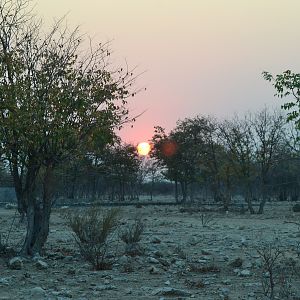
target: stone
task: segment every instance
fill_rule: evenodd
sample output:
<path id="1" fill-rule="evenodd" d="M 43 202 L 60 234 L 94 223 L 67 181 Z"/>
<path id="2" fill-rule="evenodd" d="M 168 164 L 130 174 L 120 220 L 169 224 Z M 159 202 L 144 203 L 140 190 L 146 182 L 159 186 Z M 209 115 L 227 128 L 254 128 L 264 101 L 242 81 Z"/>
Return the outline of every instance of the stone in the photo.
<path id="1" fill-rule="evenodd" d="M 125 251 L 126 254 L 133 257 L 136 256 L 142 255 L 144 252 L 144 251 L 140 244 L 138 243 L 132 243 L 130 244 L 126 244 Z"/>
<path id="2" fill-rule="evenodd" d="M 155 289 L 157 290 L 153 291 L 152 295 L 170 296 L 181 297 L 190 297 L 191 295 L 191 293 L 185 290 L 169 287 L 162 287 L 164 288 Z"/>
<path id="3" fill-rule="evenodd" d="M 202 255 L 210 255 L 212 254 L 208 251 L 204 249 L 202 249 L 201 252 Z"/>
<path id="4" fill-rule="evenodd" d="M 155 268 L 157 267 L 151 266 L 149 269 L 149 273 L 152 274 L 160 274 L 160 273 L 159 269 Z"/>
<path id="5" fill-rule="evenodd" d="M 94 288 L 98 291 L 111 290 L 115 290 L 118 288 L 114 285 L 99 285 Z"/>
<path id="6" fill-rule="evenodd" d="M 5 278 L 0 278 L 0 285 L 7 285 L 5 286 L 9 285 L 9 281 Z"/>
<path id="7" fill-rule="evenodd" d="M 230 292 L 230 289 L 228 288 L 221 288 L 220 290 L 223 296 L 228 296 Z"/>
<path id="8" fill-rule="evenodd" d="M 150 242 L 156 244 L 160 244 L 161 242 L 161 240 L 157 237 L 155 236 L 154 238 L 153 236 Z"/>
<path id="9" fill-rule="evenodd" d="M 43 288 L 39 287 L 35 287 L 30 290 L 30 294 L 33 298 L 34 299 L 40 299 L 45 296 L 46 291 Z"/>
<path id="10" fill-rule="evenodd" d="M 246 270 L 242 270 L 239 275 L 239 276 L 243 277 L 247 277 L 251 275 L 251 274 L 250 270 L 244 269 Z"/>
<path id="11" fill-rule="evenodd" d="M 199 242 L 199 240 L 194 236 L 192 236 L 189 240 L 189 244 L 193 246 L 197 245 Z"/>
<path id="12" fill-rule="evenodd" d="M 243 260 L 239 257 L 233 260 L 233 261 L 229 263 L 229 266 L 236 268 L 238 268 L 242 266 L 243 264 Z"/>
<path id="13" fill-rule="evenodd" d="M 15 257 L 11 259 L 10 258 L 8 265 L 10 269 L 19 270 L 21 270 L 23 267 L 23 260 L 19 257 Z"/>
<path id="14" fill-rule="evenodd" d="M 149 263 L 155 264 L 159 264 L 159 260 L 155 258 L 151 257 L 148 258 Z"/>
<path id="15" fill-rule="evenodd" d="M 10 203 L 6 203 L 5 205 L 5 209 L 17 209 L 17 205 L 15 204 Z"/>
<path id="16" fill-rule="evenodd" d="M 39 269 L 46 269 L 48 268 L 48 264 L 45 262 L 39 259 L 38 259 L 35 264 L 35 266 Z"/>

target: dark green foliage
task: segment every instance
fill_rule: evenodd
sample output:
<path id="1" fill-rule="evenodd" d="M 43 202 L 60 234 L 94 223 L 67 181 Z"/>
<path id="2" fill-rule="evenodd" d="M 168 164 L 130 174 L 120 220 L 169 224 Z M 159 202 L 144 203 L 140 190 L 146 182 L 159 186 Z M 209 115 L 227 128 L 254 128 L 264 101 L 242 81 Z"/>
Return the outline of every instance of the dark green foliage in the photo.
<path id="1" fill-rule="evenodd" d="M 292 121 L 295 123 L 295 127 L 300 131 L 300 73 L 294 73 L 288 70 L 280 74 L 276 75 L 275 77 L 268 72 L 263 72 L 264 79 L 272 83 L 276 91 L 275 97 L 284 98 L 288 98 L 288 101 L 282 105 L 282 108 L 288 112 L 287 121 Z"/>

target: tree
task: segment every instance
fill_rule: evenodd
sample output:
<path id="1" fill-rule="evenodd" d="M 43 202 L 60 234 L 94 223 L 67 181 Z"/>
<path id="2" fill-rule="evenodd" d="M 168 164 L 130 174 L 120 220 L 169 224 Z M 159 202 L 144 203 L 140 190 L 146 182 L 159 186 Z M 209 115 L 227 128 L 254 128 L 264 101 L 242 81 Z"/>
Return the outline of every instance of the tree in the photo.
<path id="1" fill-rule="evenodd" d="M 274 112 L 272 115 L 265 107 L 264 109 L 255 114 L 251 120 L 251 124 L 253 132 L 253 136 L 255 152 L 255 160 L 258 167 L 261 186 L 261 191 L 262 195 L 258 212 L 259 214 L 263 214 L 264 207 L 267 200 L 267 191 L 268 177 L 271 170 L 278 161 L 280 156 L 283 139 L 283 131 L 284 123 L 283 118 L 281 114 Z"/>
<path id="2" fill-rule="evenodd" d="M 283 109 L 288 111 L 287 116 L 288 114 L 287 121 L 293 121 L 297 129 L 300 130 L 300 73 L 292 73 L 289 69 L 281 74 L 276 75 L 275 77 L 268 72 L 263 72 L 264 79 L 272 83 L 276 91 L 275 97 L 276 96 L 280 98 L 290 97 L 294 98 L 282 105 Z"/>
<path id="3" fill-rule="evenodd" d="M 104 173 L 104 177 L 111 188 L 111 192 L 110 199 L 114 200 L 116 194 L 119 201 L 125 201 L 126 192 L 132 200 L 137 197 L 137 186 L 141 161 L 136 150 L 134 146 L 130 144 L 123 144 L 120 142 L 108 147 L 107 147 L 100 158 L 98 166 L 102 171 Z"/>
<path id="4" fill-rule="evenodd" d="M 128 88 L 134 79 L 129 70 L 109 70 L 108 59 L 110 55 L 109 44 L 101 44 L 84 52 L 82 47 L 83 39 L 77 28 L 71 31 L 62 25 L 63 20 L 56 22 L 49 33 L 43 33 L 41 23 L 30 13 L 29 0 L 7 0 L 0 3 L 0 126 L 1 147 L 10 168 L 14 182 L 18 203 L 18 211 L 27 217 L 27 232 L 22 251 L 23 255 L 40 253 L 48 235 L 52 193 L 51 182 L 55 168 L 78 152 L 82 146 L 95 137 L 112 131 L 122 123 L 127 113 L 126 99 L 129 95 Z M 37 176 L 42 176 L 42 190 L 41 201 L 36 196 Z"/>
<path id="5" fill-rule="evenodd" d="M 253 178 L 255 175 L 255 169 L 254 165 L 255 159 L 254 146 L 253 133 L 251 129 L 251 125 L 248 118 L 240 119 L 237 116 L 233 119 L 224 121 L 220 126 L 220 135 L 222 139 L 224 146 L 227 151 L 227 158 L 234 171 L 237 176 L 242 182 L 245 193 L 245 200 L 248 206 L 248 208 L 251 214 L 254 214 L 254 209 L 252 205 L 252 198 L 251 185 Z"/>
<path id="6" fill-rule="evenodd" d="M 153 156 L 164 165 L 168 169 L 165 173 L 167 178 L 175 182 L 175 193 L 176 201 L 178 196 L 177 189 L 177 183 L 180 183 L 183 203 L 187 200 L 188 192 L 190 192 L 190 197 L 193 201 L 193 185 L 200 182 L 200 179 L 205 175 L 210 177 L 211 183 L 215 198 L 222 198 L 220 195 L 220 169 L 219 160 L 221 151 L 217 141 L 217 133 L 218 127 L 214 119 L 206 116 L 197 116 L 193 118 L 188 118 L 178 121 L 175 128 L 167 135 L 162 127 L 156 127 L 155 134 L 152 139 L 154 146 Z"/>

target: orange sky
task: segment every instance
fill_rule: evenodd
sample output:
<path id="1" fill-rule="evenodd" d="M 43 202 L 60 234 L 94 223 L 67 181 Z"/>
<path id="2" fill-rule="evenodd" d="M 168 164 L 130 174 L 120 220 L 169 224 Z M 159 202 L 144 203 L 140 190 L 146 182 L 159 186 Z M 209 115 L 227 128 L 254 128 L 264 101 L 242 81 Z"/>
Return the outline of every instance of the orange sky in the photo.
<path id="1" fill-rule="evenodd" d="M 147 111 L 136 121 L 132 130 L 129 125 L 120 134 L 125 141 L 135 143 L 152 138 L 154 125 L 160 125 L 169 129 L 173 128 L 177 119 L 200 114 L 212 114 L 221 118 L 230 116 L 234 113 L 242 113 L 249 110 L 257 110 L 265 105 L 280 106 L 279 100 L 274 100 L 272 87 L 262 79 L 261 72 L 267 70 L 277 74 L 289 68 L 298 73 L 300 69 L 300 20 L 299 16 L 300 0 L 133 0 L 37 0 L 36 11 L 49 22 L 53 18 L 69 13 L 67 18 L 70 25 L 81 25 L 83 31 L 100 41 L 113 40 L 115 64 L 121 65 L 126 58 L 130 66 L 137 66 L 140 71 L 148 71 L 137 81 L 137 87 L 147 87 L 147 92 L 142 92 L 130 101 L 131 115 L 136 115 L 145 110 Z"/>

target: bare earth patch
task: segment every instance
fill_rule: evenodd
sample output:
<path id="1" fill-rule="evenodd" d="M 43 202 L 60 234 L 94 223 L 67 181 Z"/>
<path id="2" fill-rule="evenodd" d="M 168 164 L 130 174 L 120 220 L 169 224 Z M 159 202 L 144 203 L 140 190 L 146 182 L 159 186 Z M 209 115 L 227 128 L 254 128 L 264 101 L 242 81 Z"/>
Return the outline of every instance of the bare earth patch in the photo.
<path id="1" fill-rule="evenodd" d="M 124 222 L 134 219 L 138 212 L 146 226 L 140 243 L 144 250 L 143 255 L 133 257 L 124 255 L 125 243 L 119 241 L 111 255 L 115 262 L 111 270 L 101 271 L 93 271 L 90 265 L 81 258 L 71 232 L 62 216 L 62 209 L 55 209 L 51 218 L 50 234 L 43 258 L 23 259 L 23 264 L 20 270 L 15 270 L 8 267 L 8 259 L 4 257 L 0 258 L 0 299 L 170 299 L 187 299 L 191 298 L 207 300 L 220 299 L 266 299 L 263 293 L 263 278 L 269 275 L 262 273 L 262 262 L 256 250 L 268 242 L 278 242 L 284 253 L 283 261 L 278 262 L 278 281 L 276 289 L 280 290 L 284 285 L 281 272 L 284 267 L 286 279 L 290 283 L 291 299 L 299 299 L 300 289 L 300 232 L 298 226 L 289 222 L 299 222 L 300 214 L 293 213 L 289 205 L 268 205 L 265 215 L 253 215 L 232 213 L 224 214 L 211 212 L 214 222 L 208 226 L 203 226 L 200 212 L 180 212 L 179 207 L 143 207 L 139 209 L 130 206 L 122 209 Z M 14 210 L 8 210 L 1 208 L 0 213 L 1 230 L 2 234 L 8 231 L 15 214 Z M 17 245 L 24 233 L 24 227 L 16 221 L 10 239 L 10 244 Z"/>

